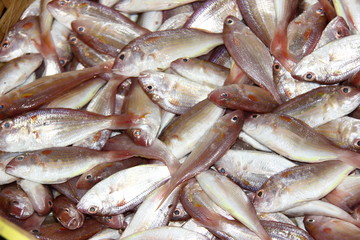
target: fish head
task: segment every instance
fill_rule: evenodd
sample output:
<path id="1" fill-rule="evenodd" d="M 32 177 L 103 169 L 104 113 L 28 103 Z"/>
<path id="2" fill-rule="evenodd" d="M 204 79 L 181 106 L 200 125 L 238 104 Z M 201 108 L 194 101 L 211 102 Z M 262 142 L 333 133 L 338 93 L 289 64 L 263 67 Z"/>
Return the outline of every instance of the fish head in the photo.
<path id="1" fill-rule="evenodd" d="M 311 82 L 326 83 L 326 79 L 328 78 L 327 69 L 328 65 L 325 60 L 321 61 L 322 60 L 317 60 L 314 56 L 310 55 L 309 55 L 305 57 L 297 64 L 296 64 L 291 73 L 292 77 L 298 80 L 302 81 Z"/>
<path id="2" fill-rule="evenodd" d="M 56 19 L 57 20 L 68 28 L 71 29 L 71 22 L 77 18 L 75 16 L 79 15 L 78 14 L 76 8 L 82 2 L 80 2 L 76 0 L 53 0 L 47 4 L 47 8 L 49 11 Z"/>
<path id="3" fill-rule="evenodd" d="M 106 206 L 104 208 L 104 202 L 103 202 L 101 197 L 93 191 L 88 191 L 80 200 L 76 207 L 82 213 L 92 215 L 107 215 L 108 213 Z"/>
<path id="4" fill-rule="evenodd" d="M 132 139 L 135 144 L 143 146 L 151 146 L 154 141 L 156 137 L 156 133 L 158 133 L 152 129 L 149 125 L 140 125 L 139 127 L 131 129 L 128 132 L 129 137 Z"/>
<path id="5" fill-rule="evenodd" d="M 243 128 L 245 132 L 247 131 L 251 131 L 258 130 L 264 120 L 266 114 L 260 114 L 256 113 L 251 115 L 245 119 Z"/>
<path id="6" fill-rule="evenodd" d="M 149 71 L 143 71 L 145 72 L 141 72 L 140 76 L 138 78 L 139 83 L 145 92 L 151 99 L 153 101 L 156 103 L 162 100 L 162 97 L 166 92 L 171 90 L 171 86 L 167 85 L 165 79 L 164 81 L 165 75 L 165 74 L 161 72 Z"/>
<path id="7" fill-rule="evenodd" d="M 123 214 L 118 214 L 120 215 L 114 215 L 102 216 L 101 222 L 104 222 L 108 227 L 116 229 L 120 229 L 125 227 L 124 216 Z"/>
<path id="8" fill-rule="evenodd" d="M 57 219 L 62 225 L 71 230 L 77 229 L 83 225 L 84 219 L 85 218 L 83 214 L 80 212 L 79 212 L 74 208 L 69 207 L 61 210 L 57 217 Z"/>
<path id="9" fill-rule="evenodd" d="M 360 91 L 358 88 L 347 86 L 337 86 L 336 85 L 334 94 L 333 96 L 335 99 L 341 106 L 343 108 L 349 107 L 348 111 L 350 112 L 360 104 Z M 332 99 L 328 100 L 331 101 L 331 100 Z"/>
<path id="10" fill-rule="evenodd" d="M 28 174 L 32 174 L 31 172 L 32 168 L 28 165 L 30 165 L 34 163 L 34 161 L 38 161 L 38 158 L 36 154 L 27 153 L 25 154 L 21 154 L 13 158 L 6 166 L 5 171 L 9 174 L 18 177 L 26 176 Z"/>
<path id="11" fill-rule="evenodd" d="M 23 196 L 24 195 L 17 195 L 13 198 L 9 199 L 8 205 L 7 206 L 7 210 L 9 214 L 16 217 L 16 218 L 23 219 L 30 217 L 34 212 L 34 209 L 32 204 L 28 198 Z"/>
<path id="12" fill-rule="evenodd" d="M 235 104 L 236 106 L 236 102 L 232 101 L 237 97 L 238 91 L 237 93 L 236 88 L 233 88 L 233 85 L 226 85 L 228 86 L 221 87 L 217 89 L 216 89 L 209 93 L 208 97 L 210 100 L 211 101 L 217 105 L 223 107 L 227 107 L 231 106 Z"/>
<path id="13" fill-rule="evenodd" d="M 129 43 L 126 47 L 124 47 L 116 58 L 113 67 L 113 73 L 119 75 L 131 77 L 135 77 L 139 76 L 143 66 L 142 61 L 143 55 L 144 55 L 139 47 L 130 45 Z M 146 66 L 144 66 L 145 68 L 146 70 Z"/>
<path id="14" fill-rule="evenodd" d="M 0 62 L 6 62 L 18 57 L 22 56 L 28 53 L 35 53 L 39 51 L 35 48 L 40 46 L 40 30 L 38 21 L 38 17 L 28 17 L 16 23 L 14 27 L 10 30 L 4 39 L 1 44 L 0 51 Z"/>
<path id="15" fill-rule="evenodd" d="M 266 183 L 261 187 L 261 189 L 257 191 L 253 199 L 253 203 L 255 208 L 257 212 L 262 212 L 266 213 L 275 211 L 273 209 L 278 207 L 281 203 L 278 201 L 282 199 L 277 198 L 277 191 L 274 186 L 273 188 L 264 186 Z"/>

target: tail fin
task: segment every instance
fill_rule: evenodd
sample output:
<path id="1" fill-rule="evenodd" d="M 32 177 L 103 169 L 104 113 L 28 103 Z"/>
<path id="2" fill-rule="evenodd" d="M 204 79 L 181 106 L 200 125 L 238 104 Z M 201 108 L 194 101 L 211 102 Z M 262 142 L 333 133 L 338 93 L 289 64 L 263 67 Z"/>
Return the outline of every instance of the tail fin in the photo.
<path id="1" fill-rule="evenodd" d="M 169 196 L 176 188 L 177 186 L 178 185 L 173 183 L 172 179 L 171 179 L 163 186 L 165 187 L 161 189 L 161 193 L 159 193 L 158 198 L 162 200 L 158 203 L 157 210 Z"/>
<path id="2" fill-rule="evenodd" d="M 120 114 L 122 115 L 111 115 L 107 117 L 111 120 L 110 130 L 124 129 L 128 129 L 137 125 L 138 121 L 140 118 L 140 117 L 132 115 L 124 114 Z"/>
<path id="3" fill-rule="evenodd" d="M 360 168 L 360 155 L 359 153 L 348 150 L 344 150 L 342 148 L 339 154 L 339 160 L 343 161 L 343 162 L 348 164 L 356 168 Z"/>

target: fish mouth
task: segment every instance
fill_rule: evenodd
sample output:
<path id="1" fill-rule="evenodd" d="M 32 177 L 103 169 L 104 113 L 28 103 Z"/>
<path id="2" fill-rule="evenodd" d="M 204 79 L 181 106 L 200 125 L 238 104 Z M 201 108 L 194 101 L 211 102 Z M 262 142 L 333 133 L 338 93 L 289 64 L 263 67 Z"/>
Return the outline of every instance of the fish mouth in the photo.
<path id="1" fill-rule="evenodd" d="M 15 167 L 11 165 L 7 165 L 5 168 L 5 172 L 8 173 L 12 173 L 15 169 Z"/>

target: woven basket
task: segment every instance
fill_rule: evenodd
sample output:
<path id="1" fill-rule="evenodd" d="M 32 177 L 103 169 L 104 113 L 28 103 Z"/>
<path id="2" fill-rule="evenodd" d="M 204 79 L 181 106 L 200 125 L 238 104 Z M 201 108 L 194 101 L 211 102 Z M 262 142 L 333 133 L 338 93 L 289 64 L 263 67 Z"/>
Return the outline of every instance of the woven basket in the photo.
<path id="1" fill-rule="evenodd" d="M 0 38 L 2 42 L 3 38 L 10 28 L 17 22 L 24 11 L 34 0 L 0 0 Z"/>

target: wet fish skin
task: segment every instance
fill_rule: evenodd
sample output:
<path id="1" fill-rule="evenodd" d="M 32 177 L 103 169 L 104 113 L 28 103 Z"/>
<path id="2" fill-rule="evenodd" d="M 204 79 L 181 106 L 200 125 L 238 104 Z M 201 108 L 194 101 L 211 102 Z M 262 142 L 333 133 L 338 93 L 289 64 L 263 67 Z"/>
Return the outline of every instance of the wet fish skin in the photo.
<path id="1" fill-rule="evenodd" d="M 244 189 L 257 192 L 270 176 L 288 168 L 295 166 L 296 164 L 276 154 L 258 151 L 250 150 L 236 150 L 230 149 L 225 155 L 214 164 L 219 173 L 226 176 Z"/>
<path id="2" fill-rule="evenodd" d="M 167 126 L 159 137 L 160 140 L 169 148 L 176 158 L 180 159 L 189 153 L 195 148 L 196 144 L 206 132 L 207 130 L 211 128 L 214 123 L 224 114 L 225 110 L 216 106 L 207 99 L 205 99 L 197 104 L 188 111 L 182 115 L 177 118 Z"/>
<path id="3" fill-rule="evenodd" d="M 211 92 L 208 96 L 209 99 L 216 104 L 221 107 L 233 109 L 241 109 L 245 111 L 256 112 L 270 112 L 274 110 L 278 105 L 271 94 L 266 90 L 255 86 L 244 84 L 231 84 L 218 88 Z"/>
<path id="4" fill-rule="evenodd" d="M 89 135 L 100 130 L 107 129 L 125 129 L 133 125 L 137 121 L 137 117 L 126 115 L 112 115 L 106 116 L 81 110 L 68 109 L 64 108 L 47 108 L 26 113 L 5 121 L 1 125 L 0 134 L 1 150 L 11 152 L 29 151 L 52 147 L 64 147 L 85 138 Z"/>
<path id="5" fill-rule="evenodd" d="M 217 64 L 208 61 L 195 58 L 182 58 L 172 62 L 170 68 L 178 74 L 186 78 L 197 82 L 201 82 L 213 84 L 219 86 L 223 86 L 224 82 L 227 77 L 229 73 L 229 69 Z"/>
<path id="6" fill-rule="evenodd" d="M 180 6 L 196 1 L 197 0 L 181 0 L 177 1 L 167 0 L 153 0 L 147 1 L 145 4 L 143 1 L 139 0 L 121 0 L 123 1 L 118 1 L 118 3 L 114 6 L 114 10 L 115 9 L 122 12 L 131 13 L 137 13 L 151 11 L 155 11 L 171 9 Z"/>
<path id="7" fill-rule="evenodd" d="M 59 221 L 61 225 L 68 229 L 73 230 L 80 228 L 84 224 L 85 216 L 80 212 L 76 209 L 76 204 L 75 204 L 65 197 L 64 195 L 60 195 L 54 199 L 53 213 L 55 218 Z"/>
<path id="8" fill-rule="evenodd" d="M 39 67 L 43 60 L 43 57 L 39 54 L 28 54 L 21 57 L 12 60 L 7 63 L 1 67 L 0 72 L 0 95 L 5 94 L 14 88 L 22 84 L 31 74 L 33 72 Z"/>
<path id="9" fill-rule="evenodd" d="M 174 29 L 155 32 L 143 35 L 135 39 L 122 49 L 117 58 L 113 67 L 113 71 L 115 74 L 135 77 L 139 76 L 142 71 L 149 70 L 163 70 L 170 67 L 171 62 L 179 58 L 190 57 L 196 57 L 207 53 L 215 47 L 224 43 L 221 34 L 209 33 L 195 29 Z"/>
<path id="10" fill-rule="evenodd" d="M 118 171 L 131 167 L 141 164 L 147 163 L 147 160 L 140 158 L 130 158 L 118 162 L 114 162 L 104 163 L 98 165 L 86 172 L 82 174 L 78 180 L 77 179 L 76 187 L 80 189 L 89 189 L 102 180 Z"/>
<path id="11" fill-rule="evenodd" d="M 320 216 L 305 216 L 304 222 L 306 229 L 316 240 L 334 240 L 343 239 L 354 240 L 359 239 L 360 235 L 360 229 L 354 225 L 348 222 L 338 219 Z"/>
<path id="12" fill-rule="evenodd" d="M 92 217 L 98 221 L 99 222 L 113 229 L 124 229 L 126 226 L 125 222 L 125 218 L 123 214 L 119 214 L 117 215 L 113 215 L 101 216 L 93 215 Z"/>
<path id="13" fill-rule="evenodd" d="M 319 48 L 303 58 L 293 69 L 291 73 L 293 77 L 299 80 L 322 83 L 323 84 L 332 84 L 340 82 L 351 76 L 359 70 L 359 68 L 356 64 L 360 55 L 358 46 L 359 46 L 360 39 L 359 35 L 351 35 L 346 37 L 335 40 Z"/>
<path id="14" fill-rule="evenodd" d="M 0 170 L 1 168 L 0 175 L 0 184 L 3 185 L 16 181 L 18 178 L 8 174 L 5 172 L 6 166 L 14 157 L 19 155 L 22 153 L 15 152 L 11 153 L 7 152 L 0 152 Z"/>
<path id="15" fill-rule="evenodd" d="M 317 200 L 323 197 L 333 190 L 354 168 L 337 160 L 338 161 L 329 161 L 298 166 L 293 167 L 280 172 L 270 177 L 256 194 L 253 202 L 256 210 L 260 212 L 275 212 L 285 210 L 302 204 L 312 200 Z M 309 186 L 306 188 L 302 187 L 305 185 Z M 298 194 L 291 194 L 294 192 Z"/>

